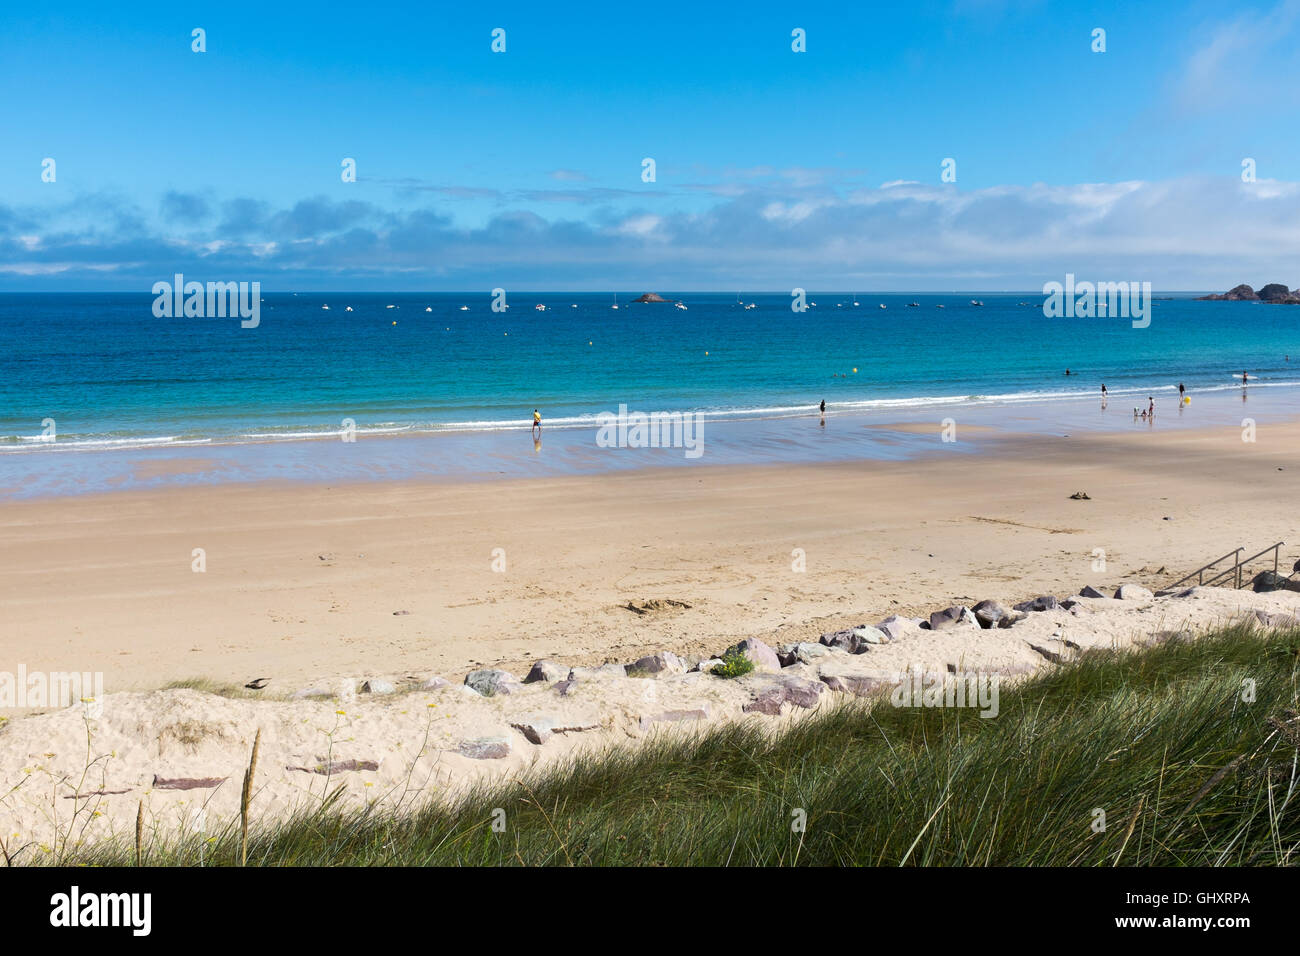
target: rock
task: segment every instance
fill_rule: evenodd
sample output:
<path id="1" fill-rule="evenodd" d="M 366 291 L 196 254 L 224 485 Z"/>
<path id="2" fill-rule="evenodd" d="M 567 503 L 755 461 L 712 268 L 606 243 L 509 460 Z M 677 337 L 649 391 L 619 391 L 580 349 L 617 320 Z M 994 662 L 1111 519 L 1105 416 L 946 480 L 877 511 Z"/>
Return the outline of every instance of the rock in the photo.
<path id="1" fill-rule="evenodd" d="M 1300 627 L 1300 621 L 1293 615 L 1266 612 L 1261 610 L 1255 610 L 1255 616 L 1259 623 L 1268 628 L 1293 628 Z"/>
<path id="2" fill-rule="evenodd" d="M 490 736 L 463 740 L 457 745 L 457 749 L 460 754 L 471 759 L 500 759 L 510 755 L 512 748 L 510 737 L 504 736 Z"/>
<path id="3" fill-rule="evenodd" d="M 748 638 L 727 649 L 726 655 L 738 653 L 744 654 L 755 666 L 755 670 L 770 672 L 779 672 L 781 668 L 780 662 L 774 650 L 764 642 L 756 638 Z"/>
<path id="4" fill-rule="evenodd" d="M 1281 590 L 1300 591 L 1300 581 L 1295 581 L 1271 571 L 1265 571 L 1256 575 L 1251 582 L 1251 587 L 1254 592 L 1260 593 Z"/>
<path id="5" fill-rule="evenodd" d="M 1084 491 L 1078 491 L 1069 496 L 1070 499 L 1075 500 L 1091 500 L 1089 495 Z"/>
<path id="6" fill-rule="evenodd" d="M 656 293 L 646 293 L 632 301 L 635 303 L 663 303 L 668 301 Z"/>
<path id="7" fill-rule="evenodd" d="M 1080 589 L 1078 593 L 1080 597 L 1089 598 L 1107 598 L 1107 596 L 1101 591 L 1089 585 L 1088 585 Z"/>
<path id="8" fill-rule="evenodd" d="M 1061 603 L 1053 596 L 1049 595 L 1041 596 L 1029 601 L 1014 605 L 1014 609 L 1018 611 L 1031 612 L 1039 612 L 1059 608 Z"/>
<path id="9" fill-rule="evenodd" d="M 1250 285 L 1242 284 L 1235 287 L 1224 294 L 1213 294 L 1201 297 L 1197 300 L 1224 301 L 1257 301 L 1259 298 Z"/>
<path id="10" fill-rule="evenodd" d="M 789 675 L 762 676 L 755 681 L 756 687 L 752 700 L 742 707 L 743 712 L 758 712 L 774 716 L 779 715 L 785 703 L 806 709 L 815 706 L 827 685 L 819 681 L 813 681 Z"/>
<path id="11" fill-rule="evenodd" d="M 539 682 L 550 682 L 564 680 L 569 672 L 569 668 L 548 660 L 538 660 L 533 665 L 523 681 L 524 684 Z"/>
<path id="12" fill-rule="evenodd" d="M 972 611 L 967 606 L 953 606 L 941 611 L 930 614 L 929 623 L 931 630 L 942 630 L 960 626 L 979 627 L 979 623 Z"/>
<path id="13" fill-rule="evenodd" d="M 657 678 L 666 676 L 684 674 L 687 670 L 685 663 L 676 655 L 667 651 L 662 651 L 639 659 L 626 667 L 626 676 L 636 678 Z"/>
<path id="14" fill-rule="evenodd" d="M 854 633 L 854 629 L 845 629 L 821 635 L 819 639 L 820 644 L 826 647 L 835 647 L 850 653 L 855 653 L 860 642 Z"/>
<path id="15" fill-rule="evenodd" d="M 564 697 L 569 695 L 577 685 L 579 681 L 572 679 L 566 679 L 555 683 L 552 689 L 560 696 Z"/>
<path id="16" fill-rule="evenodd" d="M 1151 600 L 1155 597 L 1150 590 L 1135 584 L 1126 584 L 1120 586 L 1116 591 L 1114 597 L 1118 600 L 1123 600 L 1142 601 Z"/>
<path id="17" fill-rule="evenodd" d="M 891 639 L 887 634 L 878 628 L 866 624 L 853 629 L 854 636 L 858 638 L 862 645 L 856 653 L 863 653 L 866 649 L 866 645 L 878 645 L 890 643 Z"/>
<path id="18" fill-rule="evenodd" d="M 262 689 L 268 685 L 271 679 L 269 678 L 256 678 L 244 685 L 245 689 L 258 690 Z"/>
<path id="19" fill-rule="evenodd" d="M 366 694 L 383 695 L 395 693 L 396 689 L 394 684 L 388 681 L 376 678 L 373 678 L 363 682 L 360 688 L 360 693 Z"/>
<path id="20" fill-rule="evenodd" d="M 701 673 L 711 673 L 714 667 L 721 665 L 725 662 L 719 658 L 710 658 L 701 661 L 696 665 L 695 670 Z"/>
<path id="21" fill-rule="evenodd" d="M 985 629 L 998 627 L 999 623 L 1008 613 L 1007 609 L 998 602 L 993 600 L 982 600 L 971 609 L 979 625 Z"/>
<path id="22" fill-rule="evenodd" d="M 520 687 L 518 679 L 512 673 L 498 669 L 481 669 L 470 673 L 466 676 L 464 684 L 483 696 L 508 695 Z"/>
<path id="23" fill-rule="evenodd" d="M 833 653 L 831 648 L 820 643 L 804 642 L 792 643 L 778 650 L 778 657 L 785 668 L 796 663 L 811 663 L 816 660 L 828 657 Z"/>
<path id="24" fill-rule="evenodd" d="M 1029 647 L 1034 651 L 1042 656 L 1050 662 L 1059 664 L 1064 662 L 1065 658 L 1064 653 L 1064 645 L 1059 649 L 1044 646 L 1027 641 Z"/>
<path id="25" fill-rule="evenodd" d="M 419 689 L 423 691 L 428 691 L 440 689 L 444 687 L 450 686 L 450 682 L 443 678 L 435 675 L 428 678 L 419 685 Z"/>
<path id="26" fill-rule="evenodd" d="M 866 653 L 870 644 L 885 644 L 890 642 L 890 638 L 880 629 L 866 625 L 859 625 L 852 628 L 824 634 L 819 639 L 821 645 L 827 648 L 837 649 L 852 654 Z"/>
<path id="27" fill-rule="evenodd" d="M 511 723 L 512 727 L 518 730 L 533 744 L 540 745 L 550 738 L 554 731 L 554 721 L 551 717 L 537 716 L 531 716 L 518 719 Z"/>
<path id="28" fill-rule="evenodd" d="M 851 694 L 858 697 L 872 696 L 892 690 L 898 683 L 898 675 L 874 674 L 843 672 L 828 672 L 822 671 L 819 676 L 820 681 L 833 691 Z"/>
<path id="29" fill-rule="evenodd" d="M 919 630 L 923 621 L 918 618 L 907 618 L 896 615 L 892 615 L 874 626 L 892 642 L 898 640 L 906 633 L 911 630 Z"/>
<path id="30" fill-rule="evenodd" d="M 553 735 L 596 730 L 599 726 L 597 722 L 579 723 L 545 715 L 530 715 L 516 719 L 510 726 L 520 731 L 532 744 L 541 745 Z"/>
<path id="31" fill-rule="evenodd" d="M 408 616 L 411 612 L 408 610 L 399 610 L 392 612 L 393 616 Z"/>
<path id="32" fill-rule="evenodd" d="M 1279 283 L 1268 283 L 1258 291 L 1257 295 L 1261 301 L 1270 303 L 1279 302 L 1286 302 L 1290 299 L 1291 295 L 1290 291 L 1286 285 Z"/>
<path id="33" fill-rule="evenodd" d="M 677 722 L 709 719 L 710 711 L 710 704 L 703 703 L 694 708 L 668 710 L 650 715 L 641 715 L 640 720 L 640 728 L 643 732 L 649 729 L 655 722 Z"/>

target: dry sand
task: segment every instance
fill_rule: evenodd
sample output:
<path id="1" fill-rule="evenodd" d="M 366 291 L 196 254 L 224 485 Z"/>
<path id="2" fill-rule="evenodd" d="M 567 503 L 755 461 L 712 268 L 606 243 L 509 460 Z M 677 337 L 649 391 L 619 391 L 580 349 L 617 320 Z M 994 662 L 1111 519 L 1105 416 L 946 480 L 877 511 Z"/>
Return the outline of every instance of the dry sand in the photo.
<path id="1" fill-rule="evenodd" d="M 983 439 L 985 452 L 902 462 L 754 468 L 683 468 L 528 481 L 211 487 L 12 502 L 0 505 L 0 669 L 102 671 L 107 690 L 148 689 L 195 675 L 233 684 L 269 676 L 269 691 L 291 692 L 317 679 L 401 672 L 461 674 L 478 665 L 521 667 L 542 656 L 579 664 L 629 660 L 657 648 L 704 655 L 748 635 L 792 641 L 843 625 L 989 597 L 1009 602 L 1039 593 L 1071 594 L 1085 583 L 1159 585 L 1239 545 L 1253 552 L 1282 539 L 1300 543 L 1300 514 L 1290 505 L 1300 464 L 1300 425 L 1261 426 L 1257 444 L 1242 443 L 1239 430 L 1047 438 Z M 680 602 L 643 613 L 627 610 L 628 602 Z M 206 551 L 206 572 L 191 571 L 195 548 Z M 1105 549 L 1106 571 L 1093 573 L 1094 549 Z M 807 572 L 793 572 L 795 548 L 804 553 Z M 505 571 L 493 571 L 494 548 L 504 551 Z M 1283 550 L 1288 569 L 1300 549 Z M 1080 489 L 1093 500 L 1069 500 Z"/>

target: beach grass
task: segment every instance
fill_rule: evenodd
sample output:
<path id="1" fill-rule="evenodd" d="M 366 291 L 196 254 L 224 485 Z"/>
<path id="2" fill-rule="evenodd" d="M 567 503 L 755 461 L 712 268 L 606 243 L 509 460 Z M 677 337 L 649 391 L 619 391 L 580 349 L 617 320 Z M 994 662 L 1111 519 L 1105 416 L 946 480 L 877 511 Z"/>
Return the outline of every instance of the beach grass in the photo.
<path id="1" fill-rule="evenodd" d="M 1138 650 L 1096 652 L 1001 691 L 999 716 L 981 719 L 976 710 L 892 707 L 889 702 L 845 704 L 774 734 L 755 721 L 719 726 L 689 739 L 668 735 L 636 749 L 613 750 L 475 792 L 452 808 L 432 801 L 414 809 L 345 812 L 332 802 L 278 824 L 252 827 L 247 837 L 247 865 L 762 865 L 1051 865 L 1090 866 L 1293 865 L 1300 862 L 1300 732 L 1300 631 L 1267 633 L 1239 626 L 1194 641 L 1174 640 Z M 245 850 L 238 824 L 205 843 L 205 865 L 237 865 Z M 194 865 L 198 849 L 183 841 L 143 849 L 144 865 Z M 111 843 L 88 848 L 78 863 L 132 865 L 136 847 Z"/>

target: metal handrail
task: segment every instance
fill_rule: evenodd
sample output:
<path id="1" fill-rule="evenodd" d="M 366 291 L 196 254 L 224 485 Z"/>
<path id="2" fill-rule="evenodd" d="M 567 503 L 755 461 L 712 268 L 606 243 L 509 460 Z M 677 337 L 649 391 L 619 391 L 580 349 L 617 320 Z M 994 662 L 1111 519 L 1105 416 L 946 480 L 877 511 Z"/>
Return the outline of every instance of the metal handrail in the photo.
<path id="1" fill-rule="evenodd" d="M 1239 559 L 1240 552 L 1245 548 L 1238 548 L 1207 564 L 1167 586 L 1164 590 L 1171 590 L 1196 577 L 1198 586 L 1212 586 L 1230 577 L 1234 579 L 1234 587 L 1238 589 L 1242 587 L 1242 578 L 1243 570 L 1246 565 L 1272 551 L 1274 555 L 1274 564 L 1273 573 L 1277 574 L 1280 557 L 1280 548 L 1286 545 L 1284 541 L 1280 541 L 1245 559 Z M 1230 557 L 1234 558 L 1233 565 L 1214 574 L 1208 581 L 1204 579 L 1204 573 Z"/>
<path id="2" fill-rule="evenodd" d="M 1264 549 L 1248 558 L 1237 563 L 1237 579 L 1236 586 L 1239 590 L 1242 586 L 1242 568 L 1250 562 L 1266 554 L 1271 550 L 1274 554 L 1274 565 L 1273 572 L 1276 576 L 1278 568 L 1280 553 L 1280 548 L 1285 545 L 1285 541 L 1279 541 L 1274 545 Z"/>
<path id="3" fill-rule="evenodd" d="M 1176 581 L 1166 587 L 1167 591 L 1172 589 L 1197 576 L 1197 585 L 1204 585 L 1203 573 L 1226 559 L 1240 554 L 1244 548 L 1239 547 L 1217 559 L 1208 563 Z M 1223 575 L 1223 571 L 1212 579 L 1216 580 Z M 1234 561 L 1234 570 L 1239 563 Z M 1230 573 L 1233 569 L 1229 569 L 1226 573 Z"/>

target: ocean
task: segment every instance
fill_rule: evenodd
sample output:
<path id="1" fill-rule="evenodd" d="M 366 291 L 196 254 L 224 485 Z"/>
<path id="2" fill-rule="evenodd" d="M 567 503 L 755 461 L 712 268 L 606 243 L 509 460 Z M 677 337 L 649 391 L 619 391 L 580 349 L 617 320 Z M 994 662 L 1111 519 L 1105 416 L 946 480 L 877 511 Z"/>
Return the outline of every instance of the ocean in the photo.
<path id="1" fill-rule="evenodd" d="M 0 467 L 7 469 L 0 491 L 15 494 L 46 484 L 38 459 L 66 451 L 226 448 L 338 435 L 350 420 L 359 438 L 412 434 L 516 433 L 540 410 L 548 436 L 565 429 L 591 430 L 601 411 L 698 411 L 707 423 L 805 418 L 825 399 L 829 416 L 866 415 L 881 421 L 943 417 L 950 408 L 991 421 L 1027 406 L 1093 402 L 1105 382 L 1114 408 L 1145 405 L 1150 394 L 1171 411 L 1179 381 L 1195 396 L 1239 392 L 1242 370 L 1249 371 L 1253 395 L 1300 385 L 1300 309 L 1247 303 L 1194 301 L 1190 294 L 1155 298 L 1148 328 L 1134 328 L 1127 318 L 1044 318 L 1041 293 L 884 294 L 810 292 L 811 309 L 793 314 L 788 293 L 661 293 L 670 303 L 633 304 L 638 291 L 601 294 L 509 293 L 507 312 L 492 312 L 490 293 L 263 293 L 259 326 L 243 329 L 238 318 L 155 318 L 150 294 L 0 294 Z M 61 482 L 94 486 L 95 464 L 84 463 Z M 860 446 L 852 454 L 889 457 L 890 449 Z"/>

